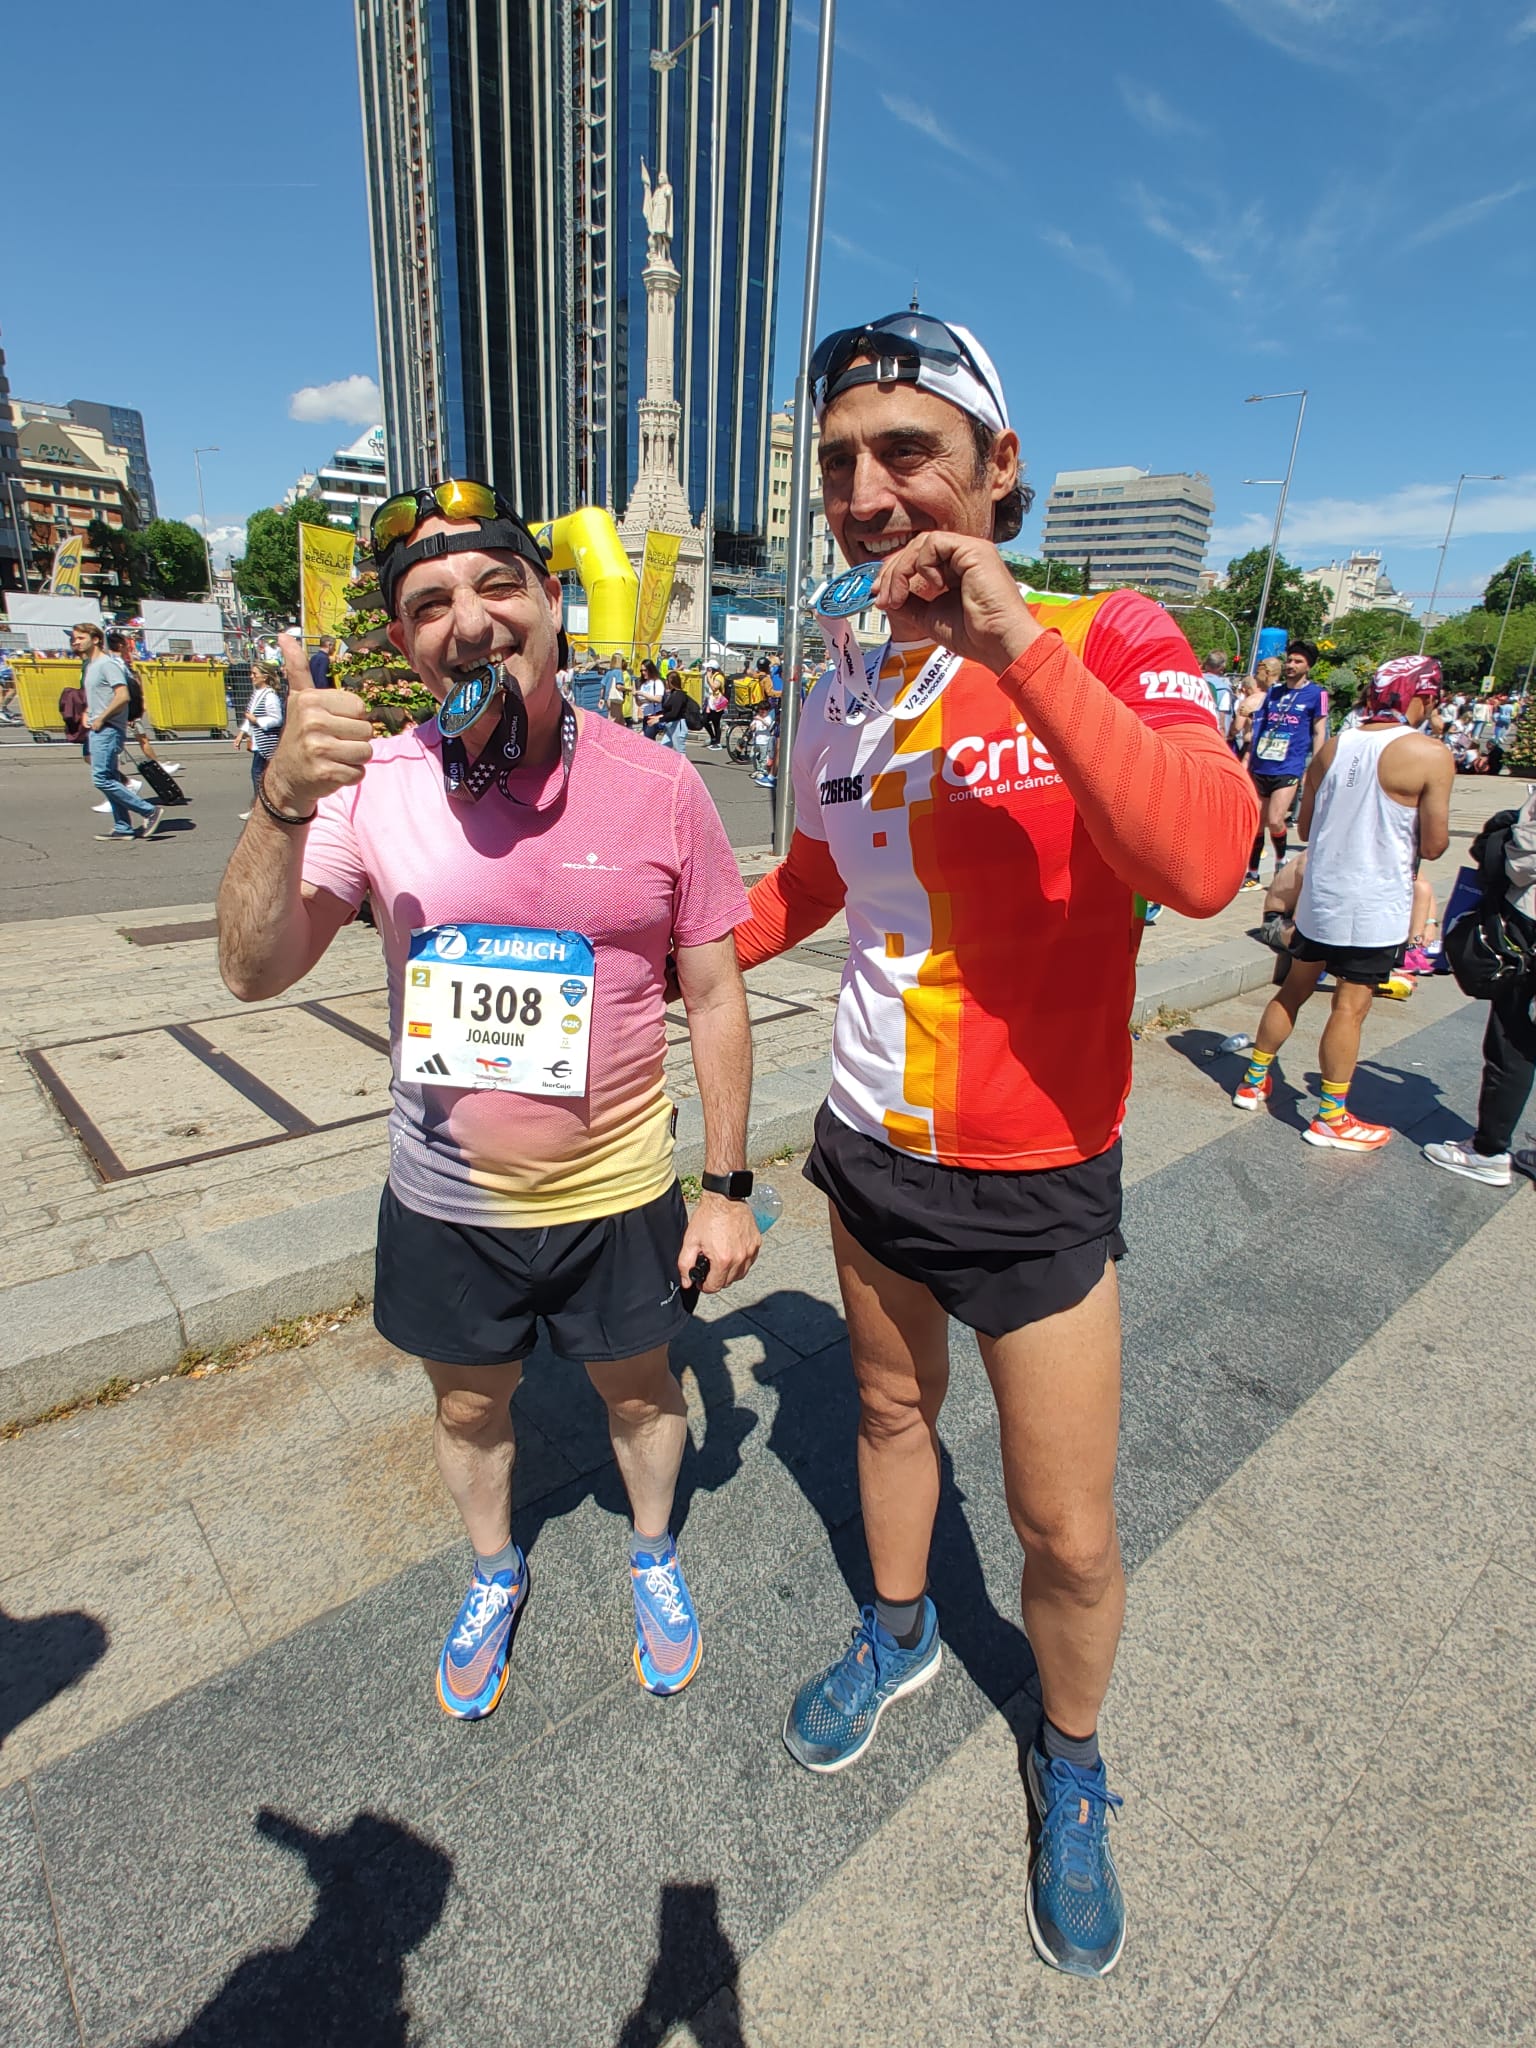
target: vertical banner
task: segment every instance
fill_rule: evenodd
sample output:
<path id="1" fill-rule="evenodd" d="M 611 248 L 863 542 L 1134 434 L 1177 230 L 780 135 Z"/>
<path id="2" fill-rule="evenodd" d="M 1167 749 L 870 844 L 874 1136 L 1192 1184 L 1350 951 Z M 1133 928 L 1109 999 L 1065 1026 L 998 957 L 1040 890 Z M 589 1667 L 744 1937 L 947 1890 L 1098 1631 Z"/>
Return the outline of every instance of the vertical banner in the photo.
<path id="1" fill-rule="evenodd" d="M 337 633 L 341 621 L 350 609 L 343 592 L 351 580 L 355 537 L 349 529 L 303 523 L 298 526 L 301 599 L 301 626 L 306 643 L 325 633 Z"/>
<path id="2" fill-rule="evenodd" d="M 659 647 L 671 597 L 680 543 L 677 535 L 647 531 L 635 616 L 634 653 L 637 658 L 654 658 Z"/>
<path id="3" fill-rule="evenodd" d="M 83 588 L 82 575 L 85 542 L 82 534 L 72 533 L 58 543 L 54 550 L 52 568 L 45 592 L 53 594 L 80 594 Z"/>

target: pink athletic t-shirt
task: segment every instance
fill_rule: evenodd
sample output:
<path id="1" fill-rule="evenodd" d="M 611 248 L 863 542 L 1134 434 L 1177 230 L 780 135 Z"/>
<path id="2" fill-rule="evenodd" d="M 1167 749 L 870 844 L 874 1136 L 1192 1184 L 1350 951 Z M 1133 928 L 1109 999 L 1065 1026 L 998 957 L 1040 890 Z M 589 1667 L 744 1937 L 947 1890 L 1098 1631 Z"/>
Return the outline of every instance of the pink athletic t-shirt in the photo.
<path id="1" fill-rule="evenodd" d="M 511 785 L 534 809 L 507 802 L 494 787 L 474 805 L 446 797 L 436 721 L 375 743 L 363 783 L 323 798 L 307 839 L 304 885 L 329 891 L 356 908 L 369 892 L 386 956 L 394 1069 L 390 1180 L 399 1201 L 420 1214 L 450 1222 L 493 1227 L 531 1227 L 587 1220 L 637 1208 L 667 1191 L 674 1177 L 670 1102 L 664 1090 L 664 965 L 670 944 L 692 947 L 721 939 L 746 917 L 746 897 L 724 828 L 698 773 L 684 758 L 601 718 L 581 716 L 567 795 L 560 804 L 561 766 L 521 772 Z M 402 1077 L 400 1051 L 403 972 L 412 932 L 442 923 L 502 924 L 581 933 L 595 948 L 595 981 L 587 1095 L 568 1098 L 421 1086 Z"/>

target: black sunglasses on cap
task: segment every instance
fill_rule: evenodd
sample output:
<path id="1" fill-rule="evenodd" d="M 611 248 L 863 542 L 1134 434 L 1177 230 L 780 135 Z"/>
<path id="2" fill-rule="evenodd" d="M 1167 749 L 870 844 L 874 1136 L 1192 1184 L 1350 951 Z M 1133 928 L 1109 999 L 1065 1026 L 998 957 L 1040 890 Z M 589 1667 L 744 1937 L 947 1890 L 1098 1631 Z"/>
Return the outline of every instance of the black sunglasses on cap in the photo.
<path id="1" fill-rule="evenodd" d="M 835 396 L 845 372 L 855 363 L 873 357 L 880 382 L 916 382 L 924 365 L 942 373 L 954 373 L 963 363 L 989 392 L 993 390 L 991 377 L 983 371 L 967 344 L 943 320 L 907 309 L 861 325 L 832 332 L 817 345 L 809 368 L 813 395 L 822 405 Z"/>

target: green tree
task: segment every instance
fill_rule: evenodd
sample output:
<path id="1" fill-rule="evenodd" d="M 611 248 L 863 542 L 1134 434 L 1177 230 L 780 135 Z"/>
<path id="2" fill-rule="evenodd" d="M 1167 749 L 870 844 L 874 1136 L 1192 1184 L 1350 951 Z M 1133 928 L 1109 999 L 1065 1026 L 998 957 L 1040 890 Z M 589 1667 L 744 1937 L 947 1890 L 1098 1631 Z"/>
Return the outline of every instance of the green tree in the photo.
<path id="1" fill-rule="evenodd" d="M 301 524 L 327 525 L 324 507 L 317 501 L 301 497 L 289 508 L 264 507 L 251 515 L 246 526 L 246 553 L 232 564 L 236 588 L 253 611 L 286 621 L 298 616 L 299 605 L 298 529 Z"/>
<path id="2" fill-rule="evenodd" d="M 1217 590 L 1204 598 L 1186 603 L 1180 600 L 1169 601 L 1168 608 L 1196 655 L 1204 663 L 1213 652 L 1222 651 L 1228 656 L 1229 672 L 1235 674 L 1240 666 L 1238 650 L 1234 642 L 1233 629 L 1226 616 L 1225 593 Z"/>
<path id="3" fill-rule="evenodd" d="M 206 553 L 201 535 L 184 521 L 156 519 L 135 536 L 139 583 L 145 595 L 174 602 L 185 601 L 206 593 L 208 581 Z"/>
<path id="4" fill-rule="evenodd" d="M 107 581 L 109 600 L 115 606 L 133 605 L 138 602 L 140 591 L 137 569 L 136 543 L 139 536 L 126 527 L 113 527 L 102 519 L 94 518 L 87 524 L 86 547 L 96 560 L 99 574 Z"/>
<path id="5" fill-rule="evenodd" d="M 1327 591 L 1303 580 L 1301 571 L 1278 554 L 1264 619 L 1264 626 L 1282 628 L 1290 635 L 1315 640 L 1319 637 L 1329 602 Z M 1256 548 L 1228 563 L 1226 587 L 1211 594 L 1240 627 L 1245 643 L 1252 641 L 1268 558 L 1267 548 Z"/>
<path id="6" fill-rule="evenodd" d="M 1502 619 L 1518 576 L 1518 587 L 1515 591 L 1514 609 L 1519 610 L 1536 604 L 1536 571 L 1531 550 L 1527 549 L 1510 558 L 1490 579 L 1483 594 L 1482 609 Z"/>
<path id="7" fill-rule="evenodd" d="M 1037 557 L 1029 558 L 1005 553 L 1003 559 L 1014 579 L 1032 590 L 1082 594 L 1082 570 L 1069 564 Z"/>
<path id="8" fill-rule="evenodd" d="M 1393 656 L 1416 651 L 1421 624 L 1409 615 L 1388 609 L 1369 608 L 1346 613 L 1328 627 L 1325 637 L 1332 641 L 1331 658 L 1335 663 L 1346 662 L 1371 670 Z"/>

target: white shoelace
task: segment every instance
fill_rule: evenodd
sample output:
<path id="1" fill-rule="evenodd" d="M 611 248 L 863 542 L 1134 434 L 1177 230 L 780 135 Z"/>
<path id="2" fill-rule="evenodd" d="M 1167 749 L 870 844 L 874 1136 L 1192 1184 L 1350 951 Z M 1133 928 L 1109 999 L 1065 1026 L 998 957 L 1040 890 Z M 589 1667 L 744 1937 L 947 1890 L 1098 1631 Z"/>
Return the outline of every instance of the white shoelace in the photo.
<path id="1" fill-rule="evenodd" d="M 677 1585 L 675 1564 L 651 1566 L 646 1572 L 644 1581 L 647 1593 L 658 1605 L 670 1626 L 677 1628 L 687 1621 L 687 1610 Z"/>
<path id="2" fill-rule="evenodd" d="M 463 1623 L 454 1636 L 453 1648 L 462 1654 L 472 1651 L 488 1626 L 510 1605 L 510 1591 L 496 1582 L 477 1579 L 472 1589 L 470 1606 Z"/>

